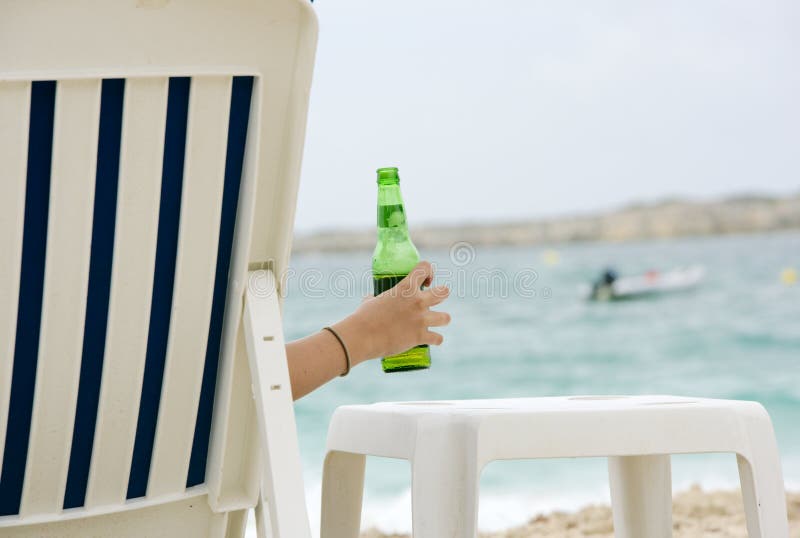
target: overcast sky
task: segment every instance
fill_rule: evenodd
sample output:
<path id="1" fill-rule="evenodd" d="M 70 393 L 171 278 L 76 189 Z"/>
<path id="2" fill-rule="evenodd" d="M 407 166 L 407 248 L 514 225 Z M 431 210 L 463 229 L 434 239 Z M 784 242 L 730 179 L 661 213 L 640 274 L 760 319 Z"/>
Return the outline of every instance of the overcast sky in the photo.
<path id="1" fill-rule="evenodd" d="M 707 197 L 743 191 L 800 192 L 800 3 L 796 0 L 674 0 L 670 2 L 538 0 L 316 0 L 320 32 L 297 217 L 297 230 L 375 226 L 375 168 L 399 165 L 409 220 L 413 224 L 531 218 L 591 211 L 670 196 Z"/>

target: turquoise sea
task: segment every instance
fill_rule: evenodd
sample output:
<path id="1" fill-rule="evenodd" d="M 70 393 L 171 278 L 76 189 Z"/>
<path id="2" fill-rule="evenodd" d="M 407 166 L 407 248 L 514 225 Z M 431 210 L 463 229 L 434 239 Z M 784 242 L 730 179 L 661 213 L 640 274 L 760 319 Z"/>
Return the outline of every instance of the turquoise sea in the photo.
<path id="1" fill-rule="evenodd" d="M 800 490 L 800 284 L 786 285 L 778 278 L 783 267 L 800 268 L 800 232 L 778 234 L 714 237 L 613 244 L 574 244 L 548 247 L 474 247 L 460 243 L 449 249 L 423 251 L 422 256 L 436 264 L 439 280 L 450 284 L 454 293 L 442 308 L 452 313 L 452 325 L 443 330 L 446 342 L 433 350 L 433 367 L 428 371 L 386 375 L 377 361 L 366 363 L 295 404 L 310 512 L 316 526 L 318 520 L 320 476 L 328 421 L 337 405 L 382 401 L 604 394 L 669 394 L 757 400 L 771 413 L 779 442 L 787 488 Z M 482 477 L 480 525 L 485 529 L 498 529 L 521 523 L 540 510 L 568 509 L 609 499 L 604 459 L 505 462 L 488 465 Z M 284 310 L 287 339 L 302 337 L 350 313 L 370 290 L 370 252 L 294 254 Z M 613 303 L 586 302 L 587 284 L 609 264 L 623 275 L 699 264 L 706 268 L 706 280 L 697 290 L 643 300 Z M 410 530 L 410 471 L 406 462 L 371 459 L 367 468 L 364 526 L 376 526 L 386 531 Z M 673 457 L 674 490 L 683 489 L 696 482 L 707 488 L 732 488 L 739 484 L 734 455 Z"/>

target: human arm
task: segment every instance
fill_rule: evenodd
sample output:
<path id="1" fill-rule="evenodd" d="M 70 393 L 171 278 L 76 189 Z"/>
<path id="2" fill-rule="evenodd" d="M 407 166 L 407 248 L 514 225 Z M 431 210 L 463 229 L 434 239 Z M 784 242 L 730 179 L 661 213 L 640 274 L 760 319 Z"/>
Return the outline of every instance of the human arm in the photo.
<path id="1" fill-rule="evenodd" d="M 445 286 L 438 286 L 426 289 L 421 288 L 430 284 L 433 278 L 433 270 L 430 263 L 422 261 L 397 286 L 361 304 L 354 313 L 331 326 L 342 339 L 348 350 L 352 368 L 370 359 L 399 353 L 420 344 L 441 345 L 443 336 L 428 329 L 446 325 L 451 321 L 448 313 L 430 310 L 448 297 L 449 289 Z M 293 398 L 298 399 L 343 373 L 347 367 L 344 350 L 333 334 L 324 329 L 309 336 L 289 343 L 286 348 Z"/>

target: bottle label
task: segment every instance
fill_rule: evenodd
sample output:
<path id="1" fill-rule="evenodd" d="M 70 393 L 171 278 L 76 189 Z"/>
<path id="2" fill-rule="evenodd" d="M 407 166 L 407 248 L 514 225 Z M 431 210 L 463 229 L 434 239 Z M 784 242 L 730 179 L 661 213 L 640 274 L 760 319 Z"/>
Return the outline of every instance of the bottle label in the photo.
<path id="1" fill-rule="evenodd" d="M 406 275 L 381 275 L 379 276 L 374 276 L 373 281 L 373 291 L 375 296 L 396 286 Z"/>

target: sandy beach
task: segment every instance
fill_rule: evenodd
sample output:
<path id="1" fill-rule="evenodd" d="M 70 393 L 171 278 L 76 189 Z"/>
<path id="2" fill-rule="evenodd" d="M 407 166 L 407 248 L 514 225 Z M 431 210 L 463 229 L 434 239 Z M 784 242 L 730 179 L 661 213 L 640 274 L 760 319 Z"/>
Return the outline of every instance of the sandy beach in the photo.
<path id="1" fill-rule="evenodd" d="M 697 487 L 675 495 L 673 506 L 674 538 L 746 538 L 747 534 L 741 496 L 738 491 L 720 491 L 706 492 Z M 588 506 L 575 513 L 565 513 L 557 512 L 538 515 L 525 525 L 499 533 L 490 533 L 480 534 L 481 538 L 577 538 L 583 537 L 602 538 L 614 538 L 611 509 L 607 506 Z M 791 493 L 787 495 L 790 525 L 790 536 L 800 536 L 800 493 Z M 409 535 L 383 534 L 373 529 L 362 534 L 362 538 L 409 538 Z"/>

